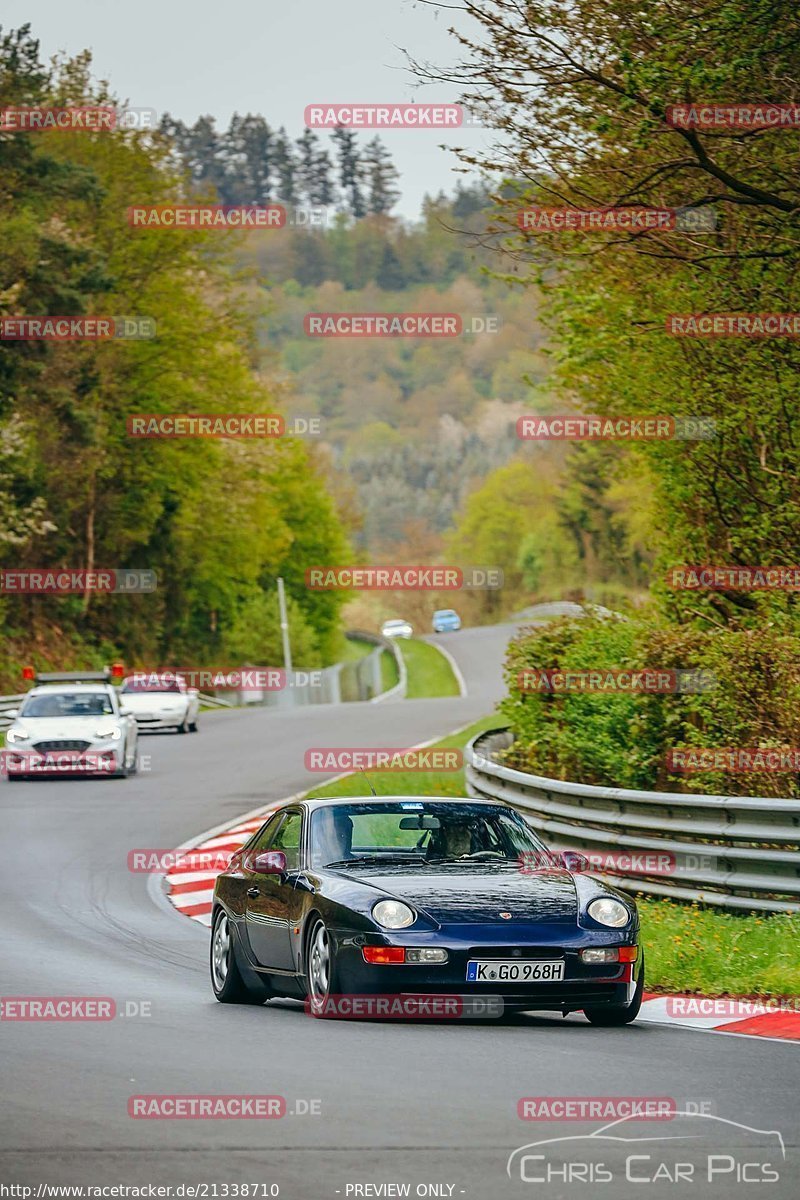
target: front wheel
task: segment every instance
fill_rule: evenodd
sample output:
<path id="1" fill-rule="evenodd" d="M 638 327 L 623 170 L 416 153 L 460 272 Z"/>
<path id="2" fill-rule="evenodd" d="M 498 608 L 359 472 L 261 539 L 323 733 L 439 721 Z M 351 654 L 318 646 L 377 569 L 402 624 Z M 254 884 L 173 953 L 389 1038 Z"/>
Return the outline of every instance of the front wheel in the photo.
<path id="1" fill-rule="evenodd" d="M 633 998 L 628 1005 L 611 1007 L 588 1007 L 583 1010 L 585 1015 L 590 1022 L 599 1026 L 622 1026 L 633 1022 L 639 1014 L 643 997 L 645 970 L 644 954 Z"/>
<path id="2" fill-rule="evenodd" d="M 216 998 L 220 1003 L 262 1004 L 266 997 L 264 992 L 258 993 L 248 988 L 243 979 L 237 962 L 233 931 L 224 909 L 219 909 L 216 914 L 212 929 L 210 953 L 210 967 L 212 987 Z"/>
<path id="3" fill-rule="evenodd" d="M 317 916 L 310 927 L 306 941 L 306 971 L 308 1002 L 311 1015 L 318 1017 L 325 1017 L 329 1015 L 326 1010 L 330 996 L 335 993 L 337 975 L 334 946 L 331 935 L 322 919 Z"/>

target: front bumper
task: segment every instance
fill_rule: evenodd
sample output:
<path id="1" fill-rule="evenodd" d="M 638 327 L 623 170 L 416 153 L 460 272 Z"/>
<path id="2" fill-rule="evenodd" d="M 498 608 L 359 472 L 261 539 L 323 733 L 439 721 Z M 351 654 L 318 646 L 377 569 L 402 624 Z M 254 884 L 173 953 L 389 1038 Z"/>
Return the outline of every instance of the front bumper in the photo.
<path id="1" fill-rule="evenodd" d="M 188 710 L 176 712 L 135 714 L 135 719 L 140 731 L 174 729 L 183 724 L 188 716 Z"/>
<path id="2" fill-rule="evenodd" d="M 36 775 L 43 776 L 86 775 L 102 775 L 115 774 L 121 767 L 122 749 L 97 747 L 81 751 L 56 751 L 40 752 L 24 749 L 5 749 L 2 754 L 2 771 L 10 776 Z"/>
<path id="3" fill-rule="evenodd" d="M 571 925 L 563 929 L 536 927 L 507 933 L 504 939 L 494 927 L 449 926 L 437 933 L 402 936 L 356 935 L 334 930 L 343 991 L 358 995 L 391 994 L 478 997 L 500 997 L 505 1007 L 537 1010 L 574 1011 L 589 1006 L 619 1006 L 630 1003 L 643 962 L 640 949 L 635 963 L 585 964 L 579 956 L 580 950 L 590 947 L 637 945 L 639 930 L 587 930 Z M 493 980 L 473 982 L 467 980 L 467 964 L 471 959 L 508 960 L 523 963 L 538 960 L 564 959 L 564 980 L 523 982 Z M 363 945 L 432 946 L 448 950 L 448 962 L 440 965 L 374 965 L 365 963 L 362 952 Z"/>

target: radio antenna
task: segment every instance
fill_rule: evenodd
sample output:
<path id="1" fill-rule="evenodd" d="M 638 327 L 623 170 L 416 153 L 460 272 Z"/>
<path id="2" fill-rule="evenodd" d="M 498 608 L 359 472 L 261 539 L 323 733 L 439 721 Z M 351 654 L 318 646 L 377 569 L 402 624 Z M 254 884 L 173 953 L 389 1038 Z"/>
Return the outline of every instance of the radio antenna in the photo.
<path id="1" fill-rule="evenodd" d="M 360 773 L 363 775 L 367 782 L 371 792 L 373 796 L 377 798 L 377 794 L 371 781 L 367 775 L 363 768 L 359 768 Z"/>

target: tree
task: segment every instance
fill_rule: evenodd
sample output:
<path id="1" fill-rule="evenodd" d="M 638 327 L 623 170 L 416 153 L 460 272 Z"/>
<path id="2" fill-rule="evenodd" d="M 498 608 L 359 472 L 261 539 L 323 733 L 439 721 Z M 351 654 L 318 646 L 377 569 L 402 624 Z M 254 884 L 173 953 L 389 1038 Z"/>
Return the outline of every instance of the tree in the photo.
<path id="1" fill-rule="evenodd" d="M 294 204 L 298 198 L 296 170 L 297 165 L 292 145 L 287 136 L 285 128 L 281 126 L 276 137 L 273 158 L 277 183 L 277 199 L 286 205 Z"/>
<path id="2" fill-rule="evenodd" d="M 226 200 L 234 204 L 265 204 L 271 199 L 273 183 L 273 134 L 263 117 L 259 115 L 248 114 L 242 118 L 234 112 L 225 139 L 225 155 L 227 162 Z"/>
<path id="3" fill-rule="evenodd" d="M 367 209 L 362 190 L 363 174 L 363 166 L 359 155 L 356 135 L 352 130 L 345 127 L 337 127 L 331 135 L 336 147 L 338 156 L 339 180 L 345 204 L 354 218 L 358 219 L 366 215 Z"/>
<path id="4" fill-rule="evenodd" d="M 298 160 L 297 173 L 297 185 L 298 191 L 309 205 L 321 205 L 326 206 L 332 203 L 336 195 L 331 178 L 331 164 L 328 152 L 320 148 L 318 135 L 308 127 L 296 142 Z"/>
<path id="5" fill-rule="evenodd" d="M 396 185 L 399 178 L 399 173 L 393 163 L 391 157 L 378 136 L 366 144 L 363 162 L 363 172 L 367 187 L 367 207 L 369 212 L 378 215 L 387 215 L 401 195 Z"/>

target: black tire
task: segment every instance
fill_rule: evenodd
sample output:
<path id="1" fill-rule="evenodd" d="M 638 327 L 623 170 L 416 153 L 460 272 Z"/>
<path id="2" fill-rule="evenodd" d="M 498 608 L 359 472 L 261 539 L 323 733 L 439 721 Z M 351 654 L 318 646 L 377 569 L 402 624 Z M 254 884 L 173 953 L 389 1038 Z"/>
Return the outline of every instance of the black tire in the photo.
<path id="1" fill-rule="evenodd" d="M 16 782 L 26 780 L 30 777 L 22 774 L 8 774 L 8 782 Z"/>
<path id="2" fill-rule="evenodd" d="M 138 745 L 130 766 L 126 770 L 126 776 L 135 776 L 138 772 Z"/>
<path id="3" fill-rule="evenodd" d="M 644 988 L 645 970 L 645 963 L 643 954 L 640 972 L 633 998 L 628 1005 L 612 1007 L 590 1007 L 583 1010 L 586 1017 L 594 1025 L 609 1027 L 626 1025 L 632 1023 L 637 1017 L 641 1007 Z"/>
<path id="4" fill-rule="evenodd" d="M 194 733 L 198 732 L 198 726 L 197 721 L 193 721 L 195 722 L 190 723 L 188 728 L 190 733 Z"/>
<path id="5" fill-rule="evenodd" d="M 332 937 L 321 917 L 315 915 L 310 922 L 305 940 L 305 962 L 307 1001 L 310 1015 L 324 1020 L 335 1014 L 327 1010 L 327 1000 L 331 996 L 339 993 L 339 977 Z"/>
<path id="6" fill-rule="evenodd" d="M 216 999 L 221 1003 L 261 1005 L 267 997 L 265 991 L 256 992 L 248 987 L 243 980 L 236 957 L 235 939 L 224 910 L 220 907 L 215 914 L 212 930 L 210 948 L 210 965 L 211 983 Z"/>
<path id="7" fill-rule="evenodd" d="M 185 718 L 184 721 L 179 725 L 176 728 L 177 733 L 181 734 L 185 734 L 189 732 L 189 726 Z"/>

